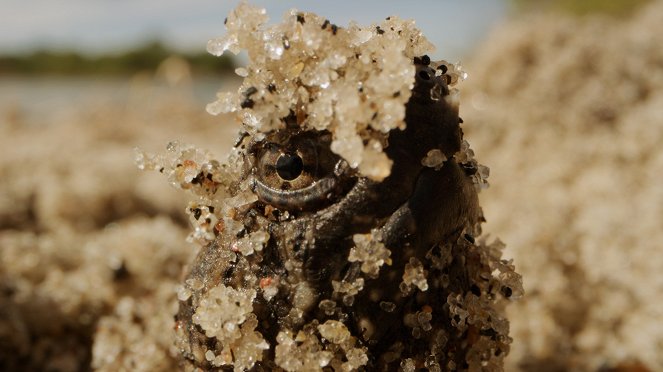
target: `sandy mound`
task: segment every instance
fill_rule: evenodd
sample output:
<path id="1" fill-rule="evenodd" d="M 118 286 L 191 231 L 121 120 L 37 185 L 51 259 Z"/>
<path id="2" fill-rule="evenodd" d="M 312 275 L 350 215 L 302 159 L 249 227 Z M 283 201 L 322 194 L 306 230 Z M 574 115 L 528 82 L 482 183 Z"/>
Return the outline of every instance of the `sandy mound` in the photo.
<path id="1" fill-rule="evenodd" d="M 510 361 L 513 370 L 594 370 L 637 359 L 654 370 L 663 369 L 663 344 L 662 281 L 663 189 L 660 184 L 663 167 L 663 25 L 663 3 L 658 1 L 623 23 L 608 19 L 571 19 L 536 17 L 507 25 L 486 42 L 466 69 L 472 73 L 463 93 L 461 110 L 468 134 L 482 161 L 491 166 L 491 188 L 480 196 L 488 221 L 486 230 L 503 238 L 525 281 L 526 297 L 509 308 L 514 343 Z"/>
<path id="2" fill-rule="evenodd" d="M 186 203 L 183 194 L 168 186 L 159 175 L 140 172 L 133 162 L 133 147 L 139 145 L 147 149 L 160 150 L 172 139 L 198 143 L 222 155 L 235 135 L 236 127 L 225 124 L 227 117 L 214 118 L 205 113 L 203 105 L 195 101 L 187 84 L 156 92 L 153 87 L 164 82 L 157 78 L 136 77 L 125 105 L 82 107 L 64 107 L 53 112 L 51 116 L 34 121 L 15 111 L 7 113 L 0 123 L 0 146 L 3 150 L 0 160 L 0 363 L 0 370 L 43 370 L 68 371 L 95 368 L 106 370 L 160 370 L 176 368 L 172 343 L 172 316 L 177 308 L 174 296 L 183 266 L 192 258 L 195 247 L 184 242 L 188 229 L 184 211 Z"/>

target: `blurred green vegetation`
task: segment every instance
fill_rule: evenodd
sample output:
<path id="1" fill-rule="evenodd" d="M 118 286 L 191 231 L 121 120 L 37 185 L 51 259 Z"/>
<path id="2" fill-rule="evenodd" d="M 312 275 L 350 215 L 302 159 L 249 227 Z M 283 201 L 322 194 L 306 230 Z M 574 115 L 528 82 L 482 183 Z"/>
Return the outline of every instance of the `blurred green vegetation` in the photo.
<path id="1" fill-rule="evenodd" d="M 158 41 L 153 41 L 141 46 L 120 53 L 94 56 L 68 51 L 55 51 L 41 50 L 19 55 L 0 55 L 0 74 L 12 74 L 35 75 L 41 74 L 62 75 L 122 75 L 131 74 L 141 71 L 155 71 L 160 63 L 170 56 L 177 56 L 188 62 L 193 72 L 203 74 L 221 74 L 230 73 L 234 70 L 235 64 L 233 58 L 227 55 L 216 57 L 205 52 L 195 53 L 180 53 L 166 47 Z"/>
<path id="2" fill-rule="evenodd" d="M 512 0 L 517 10 L 550 10 L 561 11 L 577 15 L 584 15 L 600 13 L 620 17 L 630 15 L 635 9 L 652 0 Z"/>

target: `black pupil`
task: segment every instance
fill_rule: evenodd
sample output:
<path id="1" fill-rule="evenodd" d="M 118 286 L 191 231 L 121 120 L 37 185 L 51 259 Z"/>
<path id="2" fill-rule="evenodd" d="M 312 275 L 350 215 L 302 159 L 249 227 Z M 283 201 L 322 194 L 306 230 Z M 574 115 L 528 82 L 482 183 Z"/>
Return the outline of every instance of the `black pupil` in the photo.
<path id="1" fill-rule="evenodd" d="M 302 159 L 298 155 L 285 153 L 279 156 L 276 162 L 276 170 L 278 175 L 283 179 L 289 181 L 296 179 L 302 172 L 303 168 L 303 163 Z"/>

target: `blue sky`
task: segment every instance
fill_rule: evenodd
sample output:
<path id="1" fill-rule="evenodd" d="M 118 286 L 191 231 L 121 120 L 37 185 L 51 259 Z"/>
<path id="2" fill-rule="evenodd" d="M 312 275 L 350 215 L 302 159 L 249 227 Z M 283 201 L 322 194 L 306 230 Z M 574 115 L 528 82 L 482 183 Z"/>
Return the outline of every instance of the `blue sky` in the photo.
<path id="1" fill-rule="evenodd" d="M 204 50 L 208 39 L 224 34 L 223 19 L 239 0 L 2 0 L 0 46 L 0 53 L 30 50 L 37 47 L 66 48 L 92 52 L 99 52 L 131 46 L 149 40 L 160 39 L 173 46 L 185 50 Z M 507 15 L 507 6 L 505 0 L 460 0 L 390 1 L 386 0 L 352 1 L 342 0 L 317 2 L 301 0 L 286 1 L 268 0 L 255 0 L 249 2 L 266 8 L 272 22 L 279 21 L 284 13 L 291 8 L 315 12 L 324 16 L 339 25 L 346 25 L 349 20 L 354 20 L 362 24 L 370 24 L 391 15 L 414 19 L 427 37 L 437 46 L 436 58 L 458 59 L 468 52 L 471 46 Z"/>

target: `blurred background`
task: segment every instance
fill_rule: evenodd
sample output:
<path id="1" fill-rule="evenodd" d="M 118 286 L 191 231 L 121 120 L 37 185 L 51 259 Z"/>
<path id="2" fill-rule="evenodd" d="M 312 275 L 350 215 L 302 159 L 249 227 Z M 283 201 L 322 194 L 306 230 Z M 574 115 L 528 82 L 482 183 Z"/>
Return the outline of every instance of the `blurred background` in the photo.
<path id="1" fill-rule="evenodd" d="M 194 3 L 167 1 L 4 0 L 0 20 L 4 32 L 0 33 L 0 370 L 177 370 L 175 349 L 170 335 L 175 291 L 182 269 L 196 249 L 185 241 L 188 230 L 184 194 L 168 186 L 162 175 L 138 172 L 133 160 L 133 147 L 161 153 L 170 140 L 192 143 L 223 159 L 239 127 L 232 117 L 207 115 L 205 108 L 219 90 L 233 89 L 240 83 L 233 70 L 245 62 L 245 55 L 214 57 L 204 52 L 207 40 L 224 34 L 223 20 L 238 1 L 201 0 Z M 663 1 L 649 0 L 564 0 L 422 1 L 414 3 L 386 1 L 307 2 L 301 1 L 251 1 L 265 8 L 274 23 L 290 8 L 315 12 L 342 26 L 352 19 L 365 26 L 391 15 L 412 19 L 437 48 L 432 58 L 463 62 L 470 79 L 460 86 L 464 130 L 480 161 L 491 168 L 491 187 L 480 195 L 488 223 L 483 231 L 506 242 L 505 258 L 513 260 L 524 278 L 526 296 L 508 307 L 514 341 L 507 371 L 663 371 L 663 186 Z"/>

